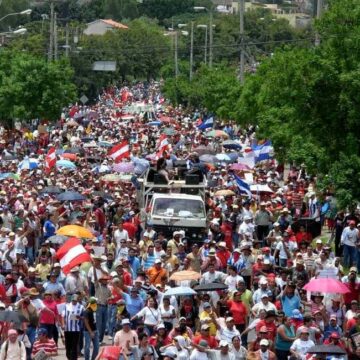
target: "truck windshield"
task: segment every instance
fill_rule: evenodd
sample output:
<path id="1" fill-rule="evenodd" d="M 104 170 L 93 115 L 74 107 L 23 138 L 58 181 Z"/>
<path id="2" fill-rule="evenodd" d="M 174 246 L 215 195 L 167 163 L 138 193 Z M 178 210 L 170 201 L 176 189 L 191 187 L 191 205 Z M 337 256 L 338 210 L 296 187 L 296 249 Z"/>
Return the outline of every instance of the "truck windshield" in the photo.
<path id="1" fill-rule="evenodd" d="M 206 217 L 205 215 L 204 206 L 202 202 L 198 200 L 185 199 L 163 198 L 159 198 L 154 200 L 153 215 L 158 216 L 163 216 L 189 218 L 202 218 Z"/>

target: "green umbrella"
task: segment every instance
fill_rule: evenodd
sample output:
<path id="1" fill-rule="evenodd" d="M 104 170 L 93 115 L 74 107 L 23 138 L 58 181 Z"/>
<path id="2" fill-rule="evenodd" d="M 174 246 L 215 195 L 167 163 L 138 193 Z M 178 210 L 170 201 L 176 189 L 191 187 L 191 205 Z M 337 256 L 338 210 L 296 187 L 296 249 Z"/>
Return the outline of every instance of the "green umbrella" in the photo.
<path id="1" fill-rule="evenodd" d="M 171 128 L 166 128 L 163 130 L 163 134 L 168 135 L 166 136 L 171 136 L 176 134 L 176 133 L 175 129 Z"/>

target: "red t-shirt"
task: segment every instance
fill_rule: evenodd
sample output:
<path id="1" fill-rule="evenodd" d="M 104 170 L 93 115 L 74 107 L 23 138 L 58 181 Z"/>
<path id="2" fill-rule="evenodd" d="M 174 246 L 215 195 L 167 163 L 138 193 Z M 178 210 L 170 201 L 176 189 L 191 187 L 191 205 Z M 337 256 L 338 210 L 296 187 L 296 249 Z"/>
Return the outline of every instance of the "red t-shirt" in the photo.
<path id="1" fill-rule="evenodd" d="M 259 333 L 261 327 L 265 326 L 267 328 L 268 334 L 268 339 L 274 341 L 276 334 L 277 329 L 275 324 L 274 322 L 268 323 L 264 320 L 260 320 L 256 326 L 256 332 Z"/>
<path id="2" fill-rule="evenodd" d="M 123 223 L 123 228 L 127 231 L 130 238 L 133 239 L 135 238 L 135 235 L 137 230 L 136 226 L 132 223 L 128 222 L 124 222 L 126 223 Z"/>
<path id="3" fill-rule="evenodd" d="M 231 252 L 233 248 L 232 243 L 232 226 L 229 224 L 222 224 L 220 228 L 221 231 L 224 235 L 224 240 L 228 249 L 229 249 Z"/>
<path id="4" fill-rule="evenodd" d="M 352 283 L 345 283 L 346 287 L 347 286 L 350 291 L 349 293 L 343 294 L 344 302 L 346 305 L 350 304 L 352 300 L 358 300 L 359 293 L 360 289 L 360 284 Z"/>
<path id="5" fill-rule="evenodd" d="M 55 324 L 58 314 L 57 303 L 53 300 L 49 301 L 45 300 L 43 300 L 43 302 L 47 309 L 45 309 L 41 311 L 40 316 L 40 323 L 43 324 Z M 52 311 L 51 312 L 47 310 L 48 309 Z"/>
<path id="6" fill-rule="evenodd" d="M 242 325 L 246 323 L 247 309 L 243 302 L 236 302 L 231 300 L 227 302 L 227 305 L 234 319 L 234 323 L 237 325 Z"/>
<path id="7" fill-rule="evenodd" d="M 308 243 L 309 243 L 312 241 L 312 237 L 311 234 L 304 232 L 298 232 L 296 235 L 296 240 L 298 245 L 303 241 L 304 241 Z"/>
<path id="8" fill-rule="evenodd" d="M 193 342 L 196 344 L 199 344 L 201 340 L 205 340 L 208 344 L 211 349 L 213 349 L 217 348 L 218 344 L 218 343 L 214 336 L 208 336 L 198 335 L 193 338 Z"/>
<path id="9" fill-rule="evenodd" d="M 231 254 L 228 250 L 223 250 L 225 251 L 218 251 L 216 254 L 217 258 L 220 260 L 222 268 L 226 268 L 228 259 L 229 259 Z"/>

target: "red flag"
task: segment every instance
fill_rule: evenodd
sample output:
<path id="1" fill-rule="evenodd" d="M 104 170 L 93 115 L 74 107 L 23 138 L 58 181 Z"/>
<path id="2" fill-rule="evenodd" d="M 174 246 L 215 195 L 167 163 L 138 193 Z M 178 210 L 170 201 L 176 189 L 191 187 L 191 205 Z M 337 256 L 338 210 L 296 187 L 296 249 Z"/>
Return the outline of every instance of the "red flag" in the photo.
<path id="1" fill-rule="evenodd" d="M 120 161 L 124 158 L 126 158 L 130 157 L 130 150 L 128 142 L 125 139 L 122 143 L 118 144 L 111 148 L 108 154 L 116 163 Z"/>
<path id="2" fill-rule="evenodd" d="M 166 135 L 164 134 L 162 134 L 159 138 L 159 140 L 157 146 L 157 156 L 160 157 L 161 157 L 165 150 L 167 150 L 169 147 L 169 143 Z"/>
<path id="3" fill-rule="evenodd" d="M 56 149 L 53 147 L 51 147 L 48 152 L 45 158 L 45 162 L 46 172 L 50 172 L 52 168 L 56 165 Z"/>
<path id="4" fill-rule="evenodd" d="M 80 239 L 73 237 L 67 240 L 57 251 L 56 255 L 59 260 L 62 270 L 64 274 L 68 274 L 72 268 L 85 262 L 91 262 L 91 258 L 90 256 L 82 245 Z"/>

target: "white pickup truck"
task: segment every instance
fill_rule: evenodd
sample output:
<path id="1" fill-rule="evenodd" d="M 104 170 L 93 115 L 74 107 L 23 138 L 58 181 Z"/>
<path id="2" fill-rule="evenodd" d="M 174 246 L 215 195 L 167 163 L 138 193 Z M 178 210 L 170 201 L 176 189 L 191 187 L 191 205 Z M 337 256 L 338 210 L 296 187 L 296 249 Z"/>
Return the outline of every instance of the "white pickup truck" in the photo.
<path id="1" fill-rule="evenodd" d="M 172 238 L 172 233 L 177 230 L 185 230 L 185 236 L 192 242 L 201 242 L 204 237 L 204 231 L 206 227 L 206 218 L 205 203 L 201 196 L 176 193 L 166 194 L 154 193 L 151 200 L 147 215 L 147 220 L 153 222 L 154 230 L 158 232 L 161 231 L 168 237 Z"/>

